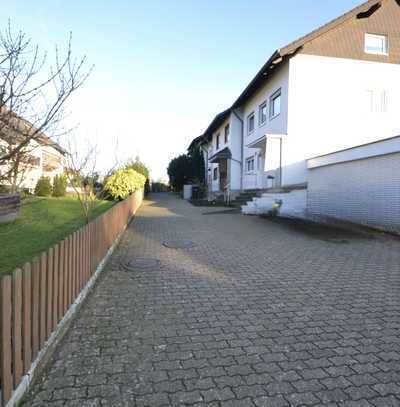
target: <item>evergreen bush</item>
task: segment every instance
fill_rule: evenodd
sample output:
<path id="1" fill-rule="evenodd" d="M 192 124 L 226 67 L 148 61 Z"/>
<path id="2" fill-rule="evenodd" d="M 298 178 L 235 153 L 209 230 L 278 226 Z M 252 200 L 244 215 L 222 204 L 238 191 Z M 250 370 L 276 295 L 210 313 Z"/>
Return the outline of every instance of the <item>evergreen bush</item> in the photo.
<path id="1" fill-rule="evenodd" d="M 56 175 L 53 180 L 53 190 L 52 195 L 55 197 L 64 197 L 66 194 L 67 183 L 67 179 L 66 176 L 62 175 Z"/>
<path id="2" fill-rule="evenodd" d="M 52 187 L 51 182 L 49 177 L 47 177 L 41 176 L 37 182 L 35 189 L 35 195 L 40 196 L 50 196 L 52 193 Z"/>

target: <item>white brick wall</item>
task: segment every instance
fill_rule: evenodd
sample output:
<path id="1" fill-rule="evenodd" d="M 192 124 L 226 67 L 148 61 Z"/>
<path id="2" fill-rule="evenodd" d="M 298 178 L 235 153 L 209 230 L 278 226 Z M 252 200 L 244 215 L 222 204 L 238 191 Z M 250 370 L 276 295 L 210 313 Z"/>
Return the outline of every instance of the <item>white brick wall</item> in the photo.
<path id="1" fill-rule="evenodd" d="M 334 217 L 358 223 L 400 231 L 400 152 L 387 155 L 380 156 L 315 168 L 309 170 L 307 206 L 308 213 L 313 214 Z"/>

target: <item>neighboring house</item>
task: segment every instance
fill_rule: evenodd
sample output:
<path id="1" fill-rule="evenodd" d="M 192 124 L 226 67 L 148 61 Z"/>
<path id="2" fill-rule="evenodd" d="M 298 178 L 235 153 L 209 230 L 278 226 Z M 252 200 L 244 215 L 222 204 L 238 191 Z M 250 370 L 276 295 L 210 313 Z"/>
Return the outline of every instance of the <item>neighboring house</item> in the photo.
<path id="1" fill-rule="evenodd" d="M 242 188 L 241 182 L 242 160 L 242 153 L 241 120 L 230 108 L 215 117 L 203 135 L 193 140 L 191 146 L 196 145 L 201 146 L 205 162 L 205 168 L 206 172 L 205 177 L 210 194 L 229 191 L 240 191 Z"/>
<path id="2" fill-rule="evenodd" d="M 26 148 L 29 153 L 29 162 L 22 165 L 19 178 L 17 183 L 19 188 L 28 190 L 33 193 L 37 182 L 42 175 L 53 179 L 56 175 L 60 175 L 64 172 L 65 158 L 66 151 L 59 145 L 44 135 L 41 135 L 33 140 L 32 139 Z M 8 172 L 6 166 L 0 166 L 0 175 Z M 0 138 L 0 147 L 7 144 Z M 9 183 L 3 180 L 0 183 L 7 186 Z"/>
<path id="3" fill-rule="evenodd" d="M 231 193 L 257 190 L 272 194 L 294 192 L 297 210 L 305 210 L 308 176 L 307 159 L 400 134 L 400 0 L 370 0 L 311 33 L 276 51 L 265 64 L 229 109 L 217 115 L 203 135 L 193 141 L 206 152 L 208 188 L 214 194 L 224 192 L 224 188 L 229 188 Z M 229 124 L 229 137 L 225 141 L 224 132 Z M 268 196 L 269 202 L 273 196 Z"/>

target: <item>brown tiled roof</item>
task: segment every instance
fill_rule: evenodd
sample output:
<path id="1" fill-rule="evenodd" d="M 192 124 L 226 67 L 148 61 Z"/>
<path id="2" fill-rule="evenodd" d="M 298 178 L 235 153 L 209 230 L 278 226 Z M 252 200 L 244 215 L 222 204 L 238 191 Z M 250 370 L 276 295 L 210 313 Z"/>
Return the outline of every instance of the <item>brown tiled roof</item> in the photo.
<path id="1" fill-rule="evenodd" d="M 384 0 L 369 0 L 331 21 L 308 34 L 302 37 L 279 49 L 278 50 L 279 54 L 282 56 L 292 53 L 302 46 L 306 43 L 313 40 L 319 36 L 322 35 L 330 30 L 335 28 L 339 25 L 344 23 L 349 19 L 359 15 L 362 17 L 363 15 L 368 16 L 368 10 L 374 11 L 375 7 L 379 8 Z"/>
<path id="2" fill-rule="evenodd" d="M 40 130 L 34 138 L 37 142 L 43 145 L 49 146 L 55 149 L 64 155 L 68 152 L 57 143 L 49 137 L 42 132 Z M 7 111 L 9 112 L 5 114 L 11 114 L 11 118 L 16 120 L 15 121 L 14 125 L 19 127 L 23 126 L 28 129 L 35 129 L 35 127 L 27 120 L 18 115 L 13 112 Z M 6 123 L 3 122 L 3 127 L 2 131 L 6 132 L 10 130 Z M 14 131 L 16 135 L 14 136 L 18 137 L 18 133 Z M 2 120 L 0 115 L 0 117 L 0 123 Z M 25 130 L 21 129 L 21 132 Z M 6 109 L 4 106 L 3 109 Z M 1 139 L 1 133 L 0 136 Z M 7 135 L 10 136 L 10 134 Z"/>

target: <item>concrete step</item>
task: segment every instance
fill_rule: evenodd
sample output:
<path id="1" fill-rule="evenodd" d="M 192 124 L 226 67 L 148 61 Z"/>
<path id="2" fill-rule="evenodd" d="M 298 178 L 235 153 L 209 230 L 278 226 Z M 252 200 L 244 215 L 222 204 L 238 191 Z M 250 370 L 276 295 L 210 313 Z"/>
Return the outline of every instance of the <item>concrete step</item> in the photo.
<path id="1" fill-rule="evenodd" d="M 301 190 L 297 189 L 290 192 L 270 193 L 263 193 L 261 197 L 256 197 L 251 201 L 242 207 L 242 213 L 247 214 L 253 214 L 257 215 L 268 214 L 274 211 L 279 215 L 287 217 L 299 217 L 303 218 L 305 216 L 306 204 L 306 196 L 307 198 L 306 190 Z"/>

